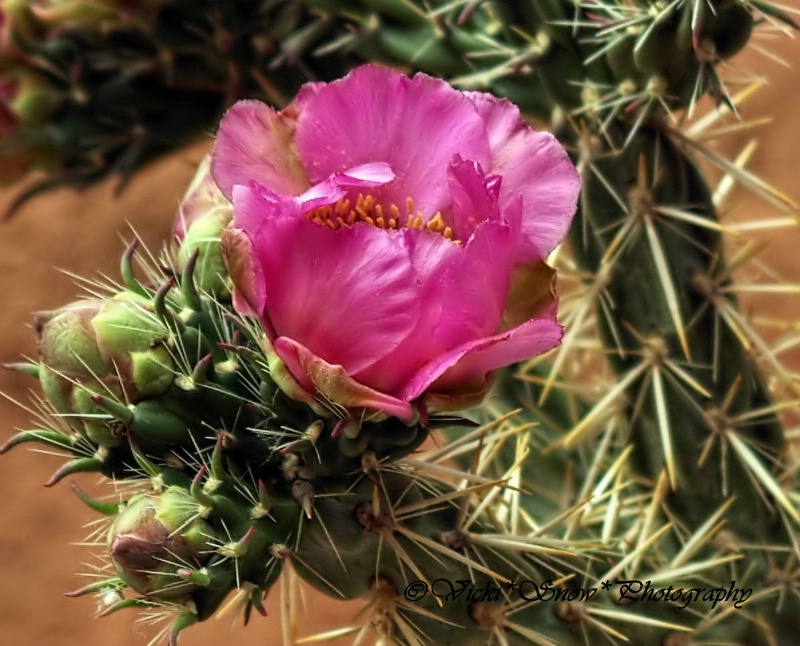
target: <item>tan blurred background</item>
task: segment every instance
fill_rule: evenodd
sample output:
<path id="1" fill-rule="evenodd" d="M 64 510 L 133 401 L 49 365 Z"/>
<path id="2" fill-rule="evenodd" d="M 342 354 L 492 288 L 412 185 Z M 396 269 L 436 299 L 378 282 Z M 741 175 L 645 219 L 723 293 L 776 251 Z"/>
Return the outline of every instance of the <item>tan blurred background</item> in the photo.
<path id="1" fill-rule="evenodd" d="M 30 312 L 61 306 L 79 294 L 71 279 L 53 268 L 89 276 L 102 272 L 116 277 L 119 257 L 130 234 L 129 222 L 151 248 L 158 248 L 167 237 L 177 203 L 207 145 L 202 143 L 151 165 L 134 180 L 120 198 L 115 198 L 110 183 L 78 194 L 65 189 L 31 201 L 9 222 L 0 222 L 0 362 L 15 361 L 21 354 L 33 354 Z M 136 611 L 127 611 L 95 621 L 95 599 L 68 599 L 61 594 L 86 582 L 74 574 L 92 560 L 89 548 L 73 545 L 84 538 L 83 525 L 95 517 L 70 491 L 67 481 L 51 491 L 40 486 L 60 463 L 59 459 L 20 448 L 0 458 L 0 644 L 8 646 L 144 646 L 153 632 L 135 625 Z M 800 69 L 787 69 L 754 52 L 736 61 L 736 70 L 753 70 L 768 76 L 771 83 L 743 107 L 744 117 L 772 115 L 772 124 L 730 143 L 734 151 L 755 133 L 760 143 L 750 168 L 800 201 Z M 269 646 L 281 644 L 277 593 L 272 592 L 267 603 L 270 617 L 255 616 L 246 630 L 229 616 L 189 629 L 182 638 L 182 646 L 226 644 Z M 763 254 L 785 278 L 800 282 L 800 231 L 771 233 L 772 242 Z M 301 634 L 307 635 L 315 628 L 347 622 L 357 607 L 313 599 L 301 624 Z M 750 305 L 757 313 L 800 320 L 800 296 L 751 299 Z M 30 427 L 30 416 L 0 397 L 0 441 L 9 437 L 16 429 Z M 24 401 L 28 389 L 35 386 L 34 380 L 0 370 L 0 391 Z M 742 194 L 730 216 L 742 220 L 754 215 L 773 216 L 776 211 Z M 787 61 L 800 61 L 800 38 L 760 41 Z M 16 192 L 12 190 L 0 194 L 0 211 L 4 210 Z M 91 488 L 95 477 L 76 479 Z"/>

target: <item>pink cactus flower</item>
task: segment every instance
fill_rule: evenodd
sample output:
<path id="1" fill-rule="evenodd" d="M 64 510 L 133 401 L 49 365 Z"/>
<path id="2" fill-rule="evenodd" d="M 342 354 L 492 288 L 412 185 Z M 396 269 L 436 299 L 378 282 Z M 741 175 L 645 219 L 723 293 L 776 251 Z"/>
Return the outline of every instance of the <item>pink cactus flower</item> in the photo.
<path id="1" fill-rule="evenodd" d="M 487 393 L 493 371 L 552 349 L 560 343 L 563 328 L 557 323 L 552 270 L 542 262 L 566 234 L 574 213 L 581 181 L 564 148 L 549 134 L 537 132 L 521 121 L 517 107 L 486 94 L 459 92 L 441 80 L 422 74 L 411 77 L 370 64 L 335 82 L 305 85 L 291 105 L 279 113 L 257 101 L 240 101 L 227 112 L 221 123 L 212 160 L 212 177 L 233 205 L 234 219 L 222 238 L 235 290 L 235 306 L 240 313 L 259 317 L 265 330 L 273 378 L 293 397 L 355 415 L 378 413 L 410 420 L 430 410 L 453 410 L 477 403 Z"/>

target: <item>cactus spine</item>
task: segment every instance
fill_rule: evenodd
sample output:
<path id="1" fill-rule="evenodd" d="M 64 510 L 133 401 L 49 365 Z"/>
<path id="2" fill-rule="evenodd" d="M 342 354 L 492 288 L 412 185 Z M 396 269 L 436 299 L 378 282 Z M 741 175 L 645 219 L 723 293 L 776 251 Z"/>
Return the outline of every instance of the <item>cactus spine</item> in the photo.
<path id="1" fill-rule="evenodd" d="M 316 65 L 305 53 L 327 29 L 324 19 L 310 15 L 299 3 L 282 0 L 219 2 L 205 0 L 69 1 L 34 0 L 30 2 L 3 2 L 3 25 L 0 35 L 0 130 L 5 137 L 0 147 L 2 181 L 15 181 L 30 169 L 45 170 L 48 176 L 30 185 L 18 201 L 61 184 L 81 186 L 110 175 L 118 177 L 121 187 L 144 162 L 214 129 L 226 107 L 242 96 L 266 96 L 272 103 L 284 104 L 305 81 L 341 75 L 343 68 L 333 57 Z"/>
<path id="2" fill-rule="evenodd" d="M 590 449 L 589 469 L 575 491 L 587 495 L 595 484 L 598 470 L 614 464 L 620 483 L 634 481 L 650 509 L 644 521 L 627 526 L 610 509 L 600 537 L 608 542 L 610 524 L 623 536 L 636 536 L 626 549 L 628 577 L 640 576 L 645 554 L 667 569 L 685 557 L 680 545 L 690 534 L 721 562 L 715 574 L 723 579 L 748 571 L 753 586 L 762 591 L 750 610 L 761 619 L 750 623 L 728 609 L 724 618 L 688 622 L 688 638 L 741 643 L 790 643 L 798 628 L 786 606 L 776 610 L 774 600 L 788 592 L 786 574 L 794 568 L 793 544 L 798 520 L 793 472 L 778 412 L 791 403 L 797 387 L 778 368 L 772 393 L 764 376 L 776 369 L 770 351 L 740 312 L 724 246 L 726 229 L 697 160 L 716 162 L 734 179 L 756 190 L 786 213 L 797 206 L 681 130 L 681 120 L 709 93 L 721 110 L 736 109 L 736 102 L 718 69 L 748 42 L 755 25 L 765 22 L 784 31 L 796 26 L 788 13 L 768 3 L 740 1 L 645 3 L 543 1 L 532 3 L 389 3 L 360 0 L 339 11 L 351 20 L 346 46 L 367 58 L 395 62 L 443 76 L 464 89 L 488 90 L 510 98 L 530 114 L 549 121 L 573 152 L 584 179 L 579 216 L 571 231 L 570 256 L 561 269 L 573 267 L 584 285 L 565 321 L 573 327 L 554 359 L 536 360 L 519 372 L 530 387 L 509 386 L 522 403 L 557 425 L 549 447 Z M 586 349 L 599 342 L 614 380 L 600 397 L 587 397 L 576 385 L 586 373 L 601 381 L 597 357 Z M 648 634 L 647 643 L 670 643 L 658 627 Z M 317 10 L 336 12 L 331 3 L 310 1 Z M 722 564 L 727 552 L 742 558 L 735 566 Z M 655 531 L 675 532 L 670 545 Z M 526 501 L 532 511 L 541 504 L 531 495 Z M 589 614 L 574 620 L 590 626 Z"/>
<path id="3" fill-rule="evenodd" d="M 371 629 L 386 644 L 594 644 L 603 639 L 669 646 L 698 643 L 793 644 L 798 632 L 795 586 L 798 493 L 778 412 L 796 396 L 790 379 L 768 388 L 769 352 L 738 309 L 716 204 L 696 157 L 718 158 L 681 130 L 674 116 L 693 109 L 704 94 L 735 108 L 717 67 L 745 44 L 758 20 L 791 26 L 788 15 L 763 2 L 579 3 L 435 3 L 308 0 L 302 4 L 324 24 L 348 26 L 325 50 L 398 63 L 446 77 L 464 89 L 492 90 L 553 124 L 583 172 L 584 191 L 563 269 L 577 278 L 565 319 L 569 333 L 558 355 L 505 375 L 477 430 L 449 433 L 452 442 L 440 450 L 415 453 L 435 427 L 468 422 L 434 418 L 425 424 L 342 424 L 288 399 L 272 385 L 259 331 L 235 316 L 218 281 L 197 287 L 196 263 L 214 266 L 210 248 L 179 251 L 175 278 L 151 270 L 146 286 L 133 279 L 129 253 L 123 265 L 126 292 L 106 302 L 131 303 L 154 337 L 143 347 L 116 348 L 135 369 L 107 387 L 98 372 L 108 367 L 102 343 L 90 375 L 74 375 L 45 354 L 36 371 L 57 412 L 78 415 L 60 428 L 24 432 L 7 444 L 41 441 L 74 454 L 51 482 L 85 469 L 140 482 L 138 492 L 115 515 L 107 540 L 117 574 L 79 592 L 133 590 L 143 596 L 122 598 L 109 609 L 161 603 L 176 618 L 171 634 L 210 615 L 233 589 L 239 589 L 247 617 L 286 566 L 333 597 L 367 599 L 366 621 L 343 630 L 362 642 Z M 145 541 L 128 527 L 147 517 L 149 558 L 165 549 L 162 527 L 181 540 L 182 559 L 155 569 L 127 556 Z M 416 579 L 431 587 L 440 579 L 469 581 L 470 591 L 437 604 L 434 594 L 413 602 L 406 594 Z M 619 581 L 649 581 L 650 595 L 632 603 L 635 590 Z M 546 599 L 518 586 L 554 581 Z M 736 179 L 756 186 L 752 176 L 727 164 Z M 57 318 L 74 319 L 72 309 L 44 321 L 41 334 Z M 164 369 L 174 376 L 163 390 L 159 379 Z M 579 587 L 597 594 L 569 597 Z"/>

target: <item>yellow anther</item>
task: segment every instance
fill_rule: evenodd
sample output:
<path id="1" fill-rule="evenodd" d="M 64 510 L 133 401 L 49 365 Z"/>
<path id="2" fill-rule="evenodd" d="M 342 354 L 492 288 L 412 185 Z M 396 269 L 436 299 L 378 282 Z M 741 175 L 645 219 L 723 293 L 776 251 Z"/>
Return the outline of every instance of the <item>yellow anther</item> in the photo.
<path id="1" fill-rule="evenodd" d="M 332 205 L 321 206 L 311 210 L 305 215 L 309 220 L 318 224 L 324 225 L 334 231 L 351 226 L 360 222 L 383 229 L 397 230 L 402 227 L 421 230 L 426 229 L 434 233 L 442 234 L 445 238 L 459 244 L 459 240 L 454 240 L 454 233 L 452 228 L 447 226 L 442 213 L 438 212 L 426 222 L 423 213 L 419 211 L 414 212 L 414 203 L 412 198 L 407 198 L 406 205 L 408 212 L 405 217 L 405 224 L 403 226 L 399 208 L 395 204 L 387 205 L 392 217 L 386 219 L 384 205 L 377 204 L 374 197 L 370 195 L 359 194 L 355 202 L 355 206 L 351 208 L 351 200 L 343 199 Z"/>
<path id="2" fill-rule="evenodd" d="M 436 214 L 426 225 L 428 229 L 434 232 L 441 232 L 445 226 L 441 213 L 437 212 Z"/>

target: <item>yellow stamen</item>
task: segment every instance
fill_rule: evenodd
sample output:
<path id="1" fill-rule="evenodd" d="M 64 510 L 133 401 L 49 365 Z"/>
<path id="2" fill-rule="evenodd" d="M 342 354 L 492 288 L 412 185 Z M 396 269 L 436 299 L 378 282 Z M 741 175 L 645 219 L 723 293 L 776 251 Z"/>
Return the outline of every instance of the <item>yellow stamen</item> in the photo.
<path id="1" fill-rule="evenodd" d="M 440 233 L 445 228 L 445 224 L 442 217 L 441 212 L 437 212 L 433 218 L 426 225 L 428 229 L 434 232 Z"/>
<path id="2" fill-rule="evenodd" d="M 348 199 L 342 199 L 334 205 L 321 206 L 308 212 L 306 216 L 309 220 L 317 224 L 324 225 L 334 231 L 352 226 L 358 223 L 363 223 L 383 229 L 397 230 L 402 227 L 411 229 L 426 230 L 440 234 L 451 241 L 459 245 L 460 241 L 454 239 L 453 229 L 447 225 L 442 213 L 438 212 L 426 222 L 423 213 L 419 211 L 415 212 L 413 199 L 409 197 L 406 201 L 407 213 L 405 220 L 405 225 L 401 224 L 400 209 L 394 204 L 387 205 L 392 217 L 386 219 L 384 212 L 384 206 L 376 203 L 375 198 L 371 195 L 359 194 L 355 201 L 355 205 Z"/>

